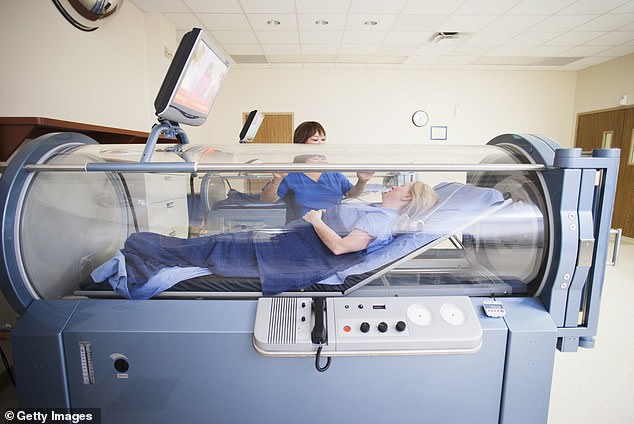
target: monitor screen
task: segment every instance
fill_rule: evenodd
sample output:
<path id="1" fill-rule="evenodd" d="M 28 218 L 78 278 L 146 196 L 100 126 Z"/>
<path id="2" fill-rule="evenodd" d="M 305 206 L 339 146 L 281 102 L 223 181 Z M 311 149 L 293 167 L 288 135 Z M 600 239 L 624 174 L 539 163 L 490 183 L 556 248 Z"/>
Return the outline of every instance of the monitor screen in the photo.
<path id="1" fill-rule="evenodd" d="M 239 135 L 239 141 L 242 143 L 248 143 L 253 142 L 254 138 L 255 138 L 264 118 L 264 113 L 257 110 L 252 110 L 247 117 Z"/>
<path id="2" fill-rule="evenodd" d="M 204 123 L 218 94 L 229 67 L 228 61 L 220 56 L 204 38 L 201 28 L 194 28 L 183 36 L 161 86 L 158 94 L 154 103 L 156 115 L 160 118 L 175 122 L 196 126 Z"/>

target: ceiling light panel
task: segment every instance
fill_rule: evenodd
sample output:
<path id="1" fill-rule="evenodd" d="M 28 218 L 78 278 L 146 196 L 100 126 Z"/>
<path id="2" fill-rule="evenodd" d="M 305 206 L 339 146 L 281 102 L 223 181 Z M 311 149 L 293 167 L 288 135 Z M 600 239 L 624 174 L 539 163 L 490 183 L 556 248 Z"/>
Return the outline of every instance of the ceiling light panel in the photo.
<path id="1" fill-rule="evenodd" d="M 303 30 L 342 30 L 345 28 L 346 20 L 346 14 L 301 14 L 297 16 L 299 28 Z M 327 21 L 328 25 L 317 25 L 316 22 L 321 20 Z"/>
<path id="2" fill-rule="evenodd" d="M 349 14 L 346 24 L 346 29 L 351 30 L 376 31 L 385 31 L 391 28 L 394 21 L 398 15 L 384 15 L 362 14 Z M 376 21 L 377 25 L 366 25 L 365 22 L 369 22 L 371 21 Z"/>
<path id="3" fill-rule="evenodd" d="M 266 14 L 255 13 L 251 14 L 247 14 L 247 18 L 252 27 L 256 31 L 280 31 L 297 30 L 297 20 L 294 14 L 279 14 L 281 13 L 273 14 Z M 275 24 L 275 22 L 279 22 L 279 24 Z"/>

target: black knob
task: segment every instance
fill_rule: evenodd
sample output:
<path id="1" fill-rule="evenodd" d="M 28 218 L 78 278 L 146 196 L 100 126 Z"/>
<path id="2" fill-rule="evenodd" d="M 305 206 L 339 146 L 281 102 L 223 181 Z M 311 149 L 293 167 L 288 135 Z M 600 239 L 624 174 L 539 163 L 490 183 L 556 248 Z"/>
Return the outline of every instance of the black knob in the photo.
<path id="1" fill-rule="evenodd" d="M 404 331 L 406 328 L 406 323 L 403 321 L 398 321 L 396 325 L 396 330 L 400 332 Z"/>
<path id="2" fill-rule="evenodd" d="M 369 332 L 370 328 L 370 324 L 367 322 L 362 322 L 360 326 L 360 328 L 361 332 L 365 333 Z"/>
<path id="3" fill-rule="evenodd" d="M 388 326 L 387 323 L 383 322 L 382 322 L 378 324 L 378 328 L 379 332 L 384 333 L 388 330 Z"/>
<path id="4" fill-rule="evenodd" d="M 129 363 L 124 359 L 120 358 L 114 361 L 114 367 L 119 373 L 123 373 L 127 372 L 129 368 Z"/>

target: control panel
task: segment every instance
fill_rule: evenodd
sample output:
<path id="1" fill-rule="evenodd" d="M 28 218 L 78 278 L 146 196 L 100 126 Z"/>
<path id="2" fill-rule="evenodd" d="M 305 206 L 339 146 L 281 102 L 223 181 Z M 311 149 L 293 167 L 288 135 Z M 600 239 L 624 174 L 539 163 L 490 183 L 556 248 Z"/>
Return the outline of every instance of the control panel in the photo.
<path id="1" fill-rule="evenodd" d="M 425 297 L 369 297 L 325 298 L 325 307 L 315 307 L 316 301 L 310 298 L 259 298 L 254 333 L 254 346 L 261 354 L 273 356 L 281 355 L 294 356 L 313 354 L 319 344 L 322 348 L 322 354 L 330 356 L 447 353 L 469 353 L 478 351 L 482 343 L 482 330 L 477 315 L 469 298 L 465 296 Z M 315 338 L 314 334 L 320 334 L 319 338 Z"/>

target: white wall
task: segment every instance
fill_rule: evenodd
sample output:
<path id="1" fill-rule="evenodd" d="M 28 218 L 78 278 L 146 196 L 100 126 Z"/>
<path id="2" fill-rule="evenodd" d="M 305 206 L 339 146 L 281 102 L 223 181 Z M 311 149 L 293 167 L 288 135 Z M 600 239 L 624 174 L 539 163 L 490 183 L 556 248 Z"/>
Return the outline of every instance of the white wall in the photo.
<path id="1" fill-rule="evenodd" d="M 573 108 L 576 72 L 512 72 L 340 69 L 278 69 L 262 70 L 232 69 L 205 128 L 207 132 L 196 136 L 205 139 L 196 141 L 218 143 L 235 143 L 240 128 L 242 112 L 257 108 L 265 112 L 295 112 L 295 125 L 305 120 L 318 120 L 326 127 L 329 143 L 429 143 L 429 126 L 434 125 L 448 125 L 448 142 L 459 144 L 481 144 L 504 132 L 537 133 L 554 138 L 564 145 L 570 144 L 569 136 L 574 117 Z M 411 122 L 412 112 L 422 108 L 429 112 L 430 122 L 427 127 L 417 128 Z M 455 112 L 457 106 L 461 110 L 458 117 Z"/>
<path id="2" fill-rule="evenodd" d="M 2 57 L 0 68 L 0 78 L 2 90 L 0 94 L 0 116 L 40 116 L 140 130 L 147 130 L 154 121 L 152 103 L 148 94 L 148 57 L 151 43 L 146 43 L 146 16 L 128 1 L 116 17 L 101 28 L 92 32 L 84 32 L 77 29 L 65 20 L 51 1 L 32 0 L 0 1 L 0 50 Z"/>
<path id="3" fill-rule="evenodd" d="M 619 99 L 624 95 L 628 95 L 630 105 L 634 103 L 634 54 L 619 58 L 588 68 L 579 72 L 576 87 L 576 96 L 574 106 L 575 113 L 579 113 L 612 108 L 619 107 Z"/>
<path id="4" fill-rule="evenodd" d="M 411 114 L 421 107 L 430 113 L 430 125 L 448 125 L 448 143 L 480 144 L 503 132 L 532 132 L 550 136 L 564 145 L 571 144 L 570 135 L 574 120 L 573 106 L 577 73 L 561 72 L 414 71 L 351 69 L 242 69 L 235 67 L 230 73 L 209 119 L 204 127 L 186 129 L 194 143 L 234 144 L 241 126 L 242 112 L 256 108 L 272 112 L 295 112 L 295 124 L 305 120 L 319 120 L 325 125 L 331 143 L 429 143 L 429 127 L 417 128 L 410 123 Z M 143 13 L 128 1 L 116 18 L 96 31 L 89 33 L 78 31 L 62 18 L 51 2 L 36 0 L 0 2 L 0 50 L 5 58 L 11 58 L 0 69 L 3 93 L 0 97 L 0 116 L 42 116 L 147 131 L 154 121 L 152 102 L 169 61 L 164 54 L 164 46 L 173 51 L 176 45 L 174 28 L 160 15 Z M 456 105 L 460 108 L 460 116 L 455 115 Z"/>

